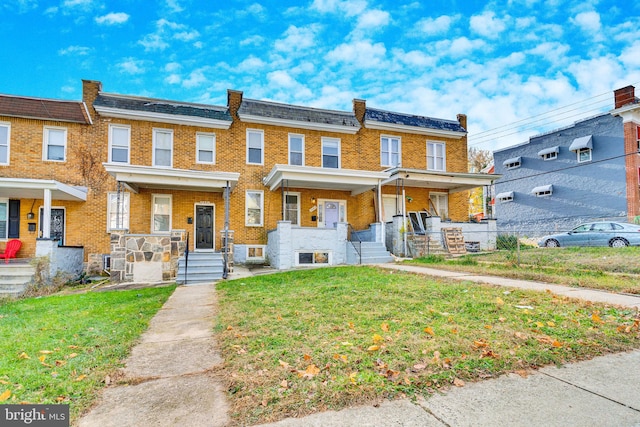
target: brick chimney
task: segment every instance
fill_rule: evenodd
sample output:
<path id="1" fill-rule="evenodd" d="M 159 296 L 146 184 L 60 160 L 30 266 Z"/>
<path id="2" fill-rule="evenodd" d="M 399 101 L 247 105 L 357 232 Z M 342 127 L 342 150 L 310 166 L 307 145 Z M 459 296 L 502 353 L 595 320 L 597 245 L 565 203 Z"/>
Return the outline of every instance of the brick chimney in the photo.
<path id="1" fill-rule="evenodd" d="M 364 127 L 364 121 L 366 109 L 366 101 L 361 99 L 353 99 L 353 110 L 356 118 L 360 124 Z"/>
<path id="2" fill-rule="evenodd" d="M 634 86 L 629 86 L 618 89 L 614 91 L 614 95 L 615 103 L 614 108 L 616 109 L 628 104 L 633 103 L 635 100 Z"/>
<path id="3" fill-rule="evenodd" d="M 227 105 L 230 113 L 233 119 L 238 119 L 237 114 L 242 102 L 243 96 L 243 92 L 235 90 L 227 89 L 228 97 L 228 101 Z"/>
<path id="4" fill-rule="evenodd" d="M 97 113 L 94 108 L 93 104 L 102 88 L 102 83 L 99 81 L 91 80 L 87 80 L 83 79 L 82 82 L 83 86 L 82 95 L 82 100 L 85 104 L 93 121 L 97 119 Z"/>
<path id="5" fill-rule="evenodd" d="M 462 127 L 466 130 L 467 130 L 467 115 L 465 114 L 457 114 L 457 119 Z"/>

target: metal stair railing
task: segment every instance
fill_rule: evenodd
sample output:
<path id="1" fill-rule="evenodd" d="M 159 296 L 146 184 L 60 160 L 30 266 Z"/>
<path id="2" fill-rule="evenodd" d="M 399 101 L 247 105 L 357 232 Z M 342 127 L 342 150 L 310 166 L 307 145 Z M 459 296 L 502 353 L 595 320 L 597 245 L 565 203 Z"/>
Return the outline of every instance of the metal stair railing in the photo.
<path id="1" fill-rule="evenodd" d="M 347 224 L 348 226 L 348 231 L 349 235 L 348 238 L 354 249 L 358 255 L 358 264 L 362 264 L 362 242 L 353 228 L 351 224 Z M 357 239 L 358 244 L 357 248 L 353 238 Z"/>

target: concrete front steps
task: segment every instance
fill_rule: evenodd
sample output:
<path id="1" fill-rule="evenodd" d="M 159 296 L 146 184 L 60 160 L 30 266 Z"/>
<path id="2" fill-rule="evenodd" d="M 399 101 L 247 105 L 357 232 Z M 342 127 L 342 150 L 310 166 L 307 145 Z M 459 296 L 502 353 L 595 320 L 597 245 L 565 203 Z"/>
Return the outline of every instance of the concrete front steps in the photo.
<path id="1" fill-rule="evenodd" d="M 16 297 L 24 292 L 28 284 L 32 279 L 35 273 L 34 267 L 28 264 L 20 263 L 12 263 L 6 264 L 2 261 L 0 264 L 0 296 L 5 297 Z"/>
<path id="2" fill-rule="evenodd" d="M 223 267 L 224 265 L 223 254 L 219 252 L 189 252 L 188 257 L 188 265 L 185 269 L 185 260 L 184 256 L 179 259 L 178 273 L 176 280 L 177 283 L 190 285 L 200 283 L 208 283 L 221 280 L 223 277 Z M 185 270 L 186 270 L 187 277 L 185 277 Z"/>
<path id="3" fill-rule="evenodd" d="M 359 242 L 347 242 L 347 264 L 353 265 L 356 264 L 375 264 L 393 262 L 394 258 L 386 249 L 386 247 L 381 242 Z M 358 253 L 358 249 L 360 249 L 360 256 Z"/>

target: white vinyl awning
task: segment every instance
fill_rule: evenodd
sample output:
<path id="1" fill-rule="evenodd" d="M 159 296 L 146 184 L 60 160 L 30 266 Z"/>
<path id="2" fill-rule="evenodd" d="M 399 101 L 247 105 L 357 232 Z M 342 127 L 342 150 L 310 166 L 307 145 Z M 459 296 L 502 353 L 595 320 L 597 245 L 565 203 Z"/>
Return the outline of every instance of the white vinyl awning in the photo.
<path id="1" fill-rule="evenodd" d="M 559 153 L 559 146 L 553 146 L 555 147 L 550 147 L 539 151 L 538 154 L 538 156 L 543 156 L 548 154 L 557 153 L 555 154 Z"/>
<path id="2" fill-rule="evenodd" d="M 575 138 L 569 148 L 570 151 L 578 151 L 578 150 L 587 148 L 591 149 L 593 148 L 592 141 L 592 135 L 588 135 L 583 137 Z"/>
<path id="3" fill-rule="evenodd" d="M 495 196 L 497 200 L 508 199 L 513 199 L 514 196 L 514 192 L 512 191 L 508 191 L 510 192 L 505 192 L 499 193 Z"/>
<path id="4" fill-rule="evenodd" d="M 510 158 L 503 161 L 503 166 L 509 166 L 507 165 L 518 163 L 518 164 L 521 163 L 521 157 L 513 157 L 515 158 Z"/>
<path id="5" fill-rule="evenodd" d="M 552 192 L 553 188 L 553 185 L 541 185 L 543 186 L 538 186 L 532 189 L 531 193 L 537 194 L 541 193 Z"/>

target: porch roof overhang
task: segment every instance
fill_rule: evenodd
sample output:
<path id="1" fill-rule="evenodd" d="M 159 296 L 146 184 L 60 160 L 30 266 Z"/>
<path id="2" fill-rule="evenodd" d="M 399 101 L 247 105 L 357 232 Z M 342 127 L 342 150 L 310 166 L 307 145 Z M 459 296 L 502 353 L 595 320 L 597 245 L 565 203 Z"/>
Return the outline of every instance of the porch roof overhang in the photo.
<path id="1" fill-rule="evenodd" d="M 165 168 L 160 168 L 144 166 L 123 165 L 108 163 L 103 164 L 106 171 L 118 181 L 123 183 L 131 192 L 138 193 L 140 188 L 168 190 L 200 191 L 211 192 L 223 192 L 229 182 L 230 191 L 234 189 L 239 179 L 239 173 L 225 172 L 213 172 Z"/>
<path id="2" fill-rule="evenodd" d="M 374 171 L 343 169 L 297 166 L 289 165 L 275 165 L 270 172 L 263 180 L 264 185 L 269 187 L 272 192 L 284 185 L 290 188 L 321 189 L 344 191 L 350 191 L 352 195 L 357 195 L 374 188 L 389 177 L 389 173 L 385 171 Z"/>
<path id="3" fill-rule="evenodd" d="M 391 174 L 389 178 L 382 183 L 385 184 L 391 183 L 402 178 L 405 187 L 428 188 L 446 190 L 451 193 L 469 190 L 479 187 L 492 185 L 495 180 L 499 179 L 503 175 L 497 174 L 468 173 L 431 171 L 415 169 L 395 168 L 389 171 Z"/>
<path id="4" fill-rule="evenodd" d="M 47 190 L 51 191 L 51 200 L 86 201 L 87 197 L 87 189 L 84 187 L 73 186 L 54 180 L 28 179 L 18 178 L 0 178 L 0 198 L 29 199 L 43 199 L 44 191 Z"/>

